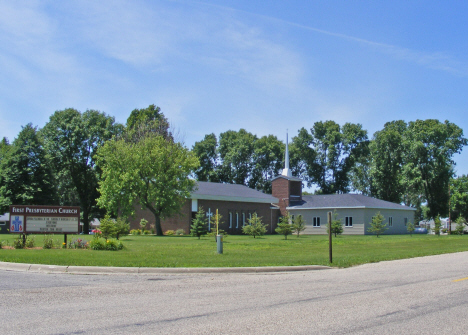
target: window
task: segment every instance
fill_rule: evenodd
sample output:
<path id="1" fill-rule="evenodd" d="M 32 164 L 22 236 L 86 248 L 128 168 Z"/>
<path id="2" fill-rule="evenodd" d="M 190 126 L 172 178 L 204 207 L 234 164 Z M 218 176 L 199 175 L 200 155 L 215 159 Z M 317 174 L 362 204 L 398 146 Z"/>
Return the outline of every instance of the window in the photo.
<path id="1" fill-rule="evenodd" d="M 242 226 L 246 225 L 245 224 L 245 213 L 242 213 Z"/>
<path id="2" fill-rule="evenodd" d="M 388 219 L 388 226 L 391 227 L 393 226 L 393 219 L 394 218 L 390 217 Z"/>
<path id="3" fill-rule="evenodd" d="M 353 227 L 353 222 L 352 217 L 345 217 L 345 227 Z"/>
<path id="4" fill-rule="evenodd" d="M 313 217 L 313 227 L 320 227 L 321 225 L 320 221 L 320 217 Z"/>
<path id="5" fill-rule="evenodd" d="M 232 228 L 232 212 L 229 212 L 229 228 Z"/>
<path id="6" fill-rule="evenodd" d="M 405 217 L 404 220 L 404 225 L 406 226 L 408 222 L 408 218 Z"/>
<path id="7" fill-rule="evenodd" d="M 240 213 L 236 212 L 236 228 L 238 228 L 239 224 L 239 214 Z"/>

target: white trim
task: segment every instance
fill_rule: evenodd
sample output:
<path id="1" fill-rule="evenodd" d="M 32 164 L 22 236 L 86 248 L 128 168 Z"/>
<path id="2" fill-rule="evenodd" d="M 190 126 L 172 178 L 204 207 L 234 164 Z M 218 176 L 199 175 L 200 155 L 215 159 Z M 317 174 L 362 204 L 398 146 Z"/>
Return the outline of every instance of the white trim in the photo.
<path id="1" fill-rule="evenodd" d="M 204 200 L 210 200 L 225 201 L 240 202 L 261 203 L 266 203 L 270 204 L 272 203 L 272 199 L 271 198 L 267 199 L 256 198 L 250 197 L 244 197 L 228 196 L 206 195 L 192 195 L 191 199 Z"/>
<path id="2" fill-rule="evenodd" d="M 357 206 L 337 207 L 310 207 L 312 208 L 306 207 L 302 207 L 297 206 L 293 207 L 286 207 L 286 210 L 290 211 L 291 210 L 311 210 L 332 209 L 371 209 L 392 210 L 409 210 L 416 211 L 416 208 L 409 207 L 405 208 L 396 208 L 376 207 Z"/>

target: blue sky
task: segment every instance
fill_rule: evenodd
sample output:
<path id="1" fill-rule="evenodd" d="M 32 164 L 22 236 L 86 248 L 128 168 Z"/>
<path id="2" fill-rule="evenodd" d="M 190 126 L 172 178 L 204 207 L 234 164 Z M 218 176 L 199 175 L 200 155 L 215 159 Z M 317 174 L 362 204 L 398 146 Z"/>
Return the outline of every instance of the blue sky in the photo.
<path id="1" fill-rule="evenodd" d="M 388 121 L 400 119 L 407 121 L 431 118 L 450 121 L 463 128 L 468 137 L 468 38 L 468 2 L 462 1 L 227 1 L 169 1 L 163 0 L 141 1 L 18 1 L 0 0 L 0 135 L 13 140 L 24 125 L 30 122 L 42 128 L 54 111 L 72 107 L 80 110 L 97 109 L 115 117 L 118 122 L 124 123 L 132 110 L 154 104 L 159 106 L 189 147 L 209 133 L 243 128 L 259 136 L 274 134 L 284 141 L 286 128 L 292 138 L 302 126 L 309 130 L 316 121 L 334 120 L 341 124 L 348 122 L 361 123 L 371 136 Z M 468 174 L 468 147 L 457 157 L 457 174 Z"/>

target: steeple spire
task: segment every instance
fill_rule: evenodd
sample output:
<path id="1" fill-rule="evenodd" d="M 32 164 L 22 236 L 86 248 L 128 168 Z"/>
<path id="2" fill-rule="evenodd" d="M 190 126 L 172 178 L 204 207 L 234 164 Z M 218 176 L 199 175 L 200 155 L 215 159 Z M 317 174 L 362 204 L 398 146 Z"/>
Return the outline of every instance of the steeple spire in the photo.
<path id="1" fill-rule="evenodd" d="M 287 129 L 286 139 L 286 143 L 285 160 L 285 167 L 282 172 L 282 174 L 283 176 L 292 177 L 292 173 L 290 169 L 289 168 L 289 158 L 288 141 L 288 131 Z"/>

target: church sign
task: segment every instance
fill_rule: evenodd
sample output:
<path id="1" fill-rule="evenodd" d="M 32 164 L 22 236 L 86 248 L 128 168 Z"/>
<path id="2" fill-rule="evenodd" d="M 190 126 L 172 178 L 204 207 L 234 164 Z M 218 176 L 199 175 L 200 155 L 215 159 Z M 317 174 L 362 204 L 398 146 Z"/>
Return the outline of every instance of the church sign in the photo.
<path id="1" fill-rule="evenodd" d="M 80 207 L 62 206 L 36 206 L 12 205 L 10 208 L 10 233 L 38 233 L 75 234 L 79 232 L 80 212 Z"/>

